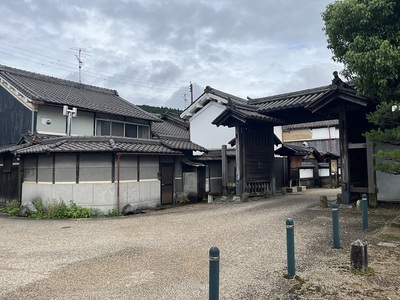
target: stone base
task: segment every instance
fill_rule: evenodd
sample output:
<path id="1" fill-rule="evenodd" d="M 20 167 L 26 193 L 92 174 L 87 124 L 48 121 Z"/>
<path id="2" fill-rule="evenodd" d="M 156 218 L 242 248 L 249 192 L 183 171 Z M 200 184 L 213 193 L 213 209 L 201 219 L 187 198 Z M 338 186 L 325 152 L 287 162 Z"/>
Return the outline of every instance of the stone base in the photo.
<path id="1" fill-rule="evenodd" d="M 297 191 L 297 187 L 286 187 L 285 190 L 286 188 L 286 193 L 296 193 Z"/>
<path id="2" fill-rule="evenodd" d="M 297 191 L 300 192 L 305 192 L 306 190 L 306 186 L 297 186 Z"/>

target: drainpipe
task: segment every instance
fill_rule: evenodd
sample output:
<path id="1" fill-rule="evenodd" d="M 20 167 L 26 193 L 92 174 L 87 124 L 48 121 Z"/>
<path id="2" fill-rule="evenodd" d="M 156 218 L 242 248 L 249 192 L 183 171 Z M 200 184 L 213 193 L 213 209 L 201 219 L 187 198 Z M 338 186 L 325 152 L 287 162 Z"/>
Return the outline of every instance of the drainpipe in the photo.
<path id="1" fill-rule="evenodd" d="M 120 163 L 121 153 L 118 153 L 116 154 L 117 158 L 117 209 L 119 212 L 120 202 Z"/>

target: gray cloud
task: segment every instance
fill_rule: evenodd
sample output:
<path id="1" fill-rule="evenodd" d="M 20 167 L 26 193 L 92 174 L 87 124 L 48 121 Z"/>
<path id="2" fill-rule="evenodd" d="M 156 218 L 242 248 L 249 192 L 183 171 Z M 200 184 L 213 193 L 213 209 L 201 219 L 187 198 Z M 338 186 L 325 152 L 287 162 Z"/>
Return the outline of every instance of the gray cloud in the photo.
<path id="1" fill-rule="evenodd" d="M 122 1 L 100 0 L 88 1 L 74 0 L 64 1 L 58 0 L 24 1 L 7 1 L 0 11 L 3 26 L 0 30 L 0 63 L 45 74 L 74 80 L 78 79 L 77 48 L 89 50 L 83 56 L 82 78 L 85 82 L 119 90 L 122 96 L 137 104 L 162 102 L 171 99 L 173 93 L 187 87 L 189 81 L 196 82 L 201 86 L 209 85 L 242 97 L 249 95 L 263 96 L 281 91 L 286 87 L 297 88 L 308 88 L 321 82 L 320 78 L 331 78 L 332 69 L 341 69 L 330 61 L 331 54 L 326 48 L 326 39 L 322 31 L 323 25 L 320 14 L 331 0 L 310 1 L 306 0 L 261 1 L 223 0 L 216 1 L 204 0 L 126 0 Z"/>

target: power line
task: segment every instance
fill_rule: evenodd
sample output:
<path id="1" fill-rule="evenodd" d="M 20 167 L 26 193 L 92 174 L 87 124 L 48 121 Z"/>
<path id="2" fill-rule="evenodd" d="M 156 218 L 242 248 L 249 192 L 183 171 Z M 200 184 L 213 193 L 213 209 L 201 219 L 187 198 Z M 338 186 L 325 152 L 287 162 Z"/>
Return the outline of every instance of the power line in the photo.
<path id="1" fill-rule="evenodd" d="M 4 43 L 0 42 L 2 44 L 6 46 L 11 48 L 15 52 L 14 48 L 20 51 L 27 52 L 28 54 L 17 52 L 20 56 L 17 56 L 9 53 L 2 52 L 1 53 L 21 59 L 42 65 L 43 66 L 47 66 L 66 71 L 71 72 L 76 68 L 71 65 L 75 65 L 64 60 L 45 55 L 28 50 L 17 47 Z M 119 74 L 102 71 L 97 69 L 89 67 L 84 68 L 89 69 L 95 72 L 86 71 L 84 75 L 94 78 L 100 78 L 103 80 L 108 79 L 108 80 L 122 83 L 133 84 L 139 85 L 143 87 L 148 87 L 148 85 L 157 86 L 157 88 L 168 89 L 172 90 L 180 88 L 184 85 L 175 85 L 162 82 L 146 80 L 143 79 L 129 78 L 127 80 L 123 79 L 116 79 L 115 77 L 123 76 Z M 28 42 L 31 44 L 35 44 L 29 41 L 6 34 L 0 32 L 0 35 L 11 37 L 20 40 Z M 30 59 L 42 59 L 34 56 L 44 57 L 51 60 L 43 60 L 43 59 L 39 62 Z M 54 63 L 63 67 L 71 69 L 72 70 L 68 70 L 54 66 Z M 43 46 L 44 45 L 36 44 L 40 47 L 46 49 L 50 49 Z M 4 50 L 9 51 L 9 49 L 4 48 L 0 48 Z M 54 50 L 65 53 L 60 50 L 54 49 L 50 50 Z M 27 56 L 29 59 L 26 58 L 21 56 Z M 81 60 L 80 65 L 81 68 L 82 61 Z M 67 65 L 60 63 L 65 63 L 69 65 Z"/>

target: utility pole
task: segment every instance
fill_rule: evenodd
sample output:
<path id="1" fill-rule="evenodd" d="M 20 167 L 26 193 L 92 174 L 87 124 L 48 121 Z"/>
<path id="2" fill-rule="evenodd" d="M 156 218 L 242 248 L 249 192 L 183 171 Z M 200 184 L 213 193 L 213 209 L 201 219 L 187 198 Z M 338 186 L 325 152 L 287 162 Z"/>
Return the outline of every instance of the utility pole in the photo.
<path id="1" fill-rule="evenodd" d="M 191 104 L 193 104 L 193 85 L 190 81 L 190 88 L 191 100 Z"/>

